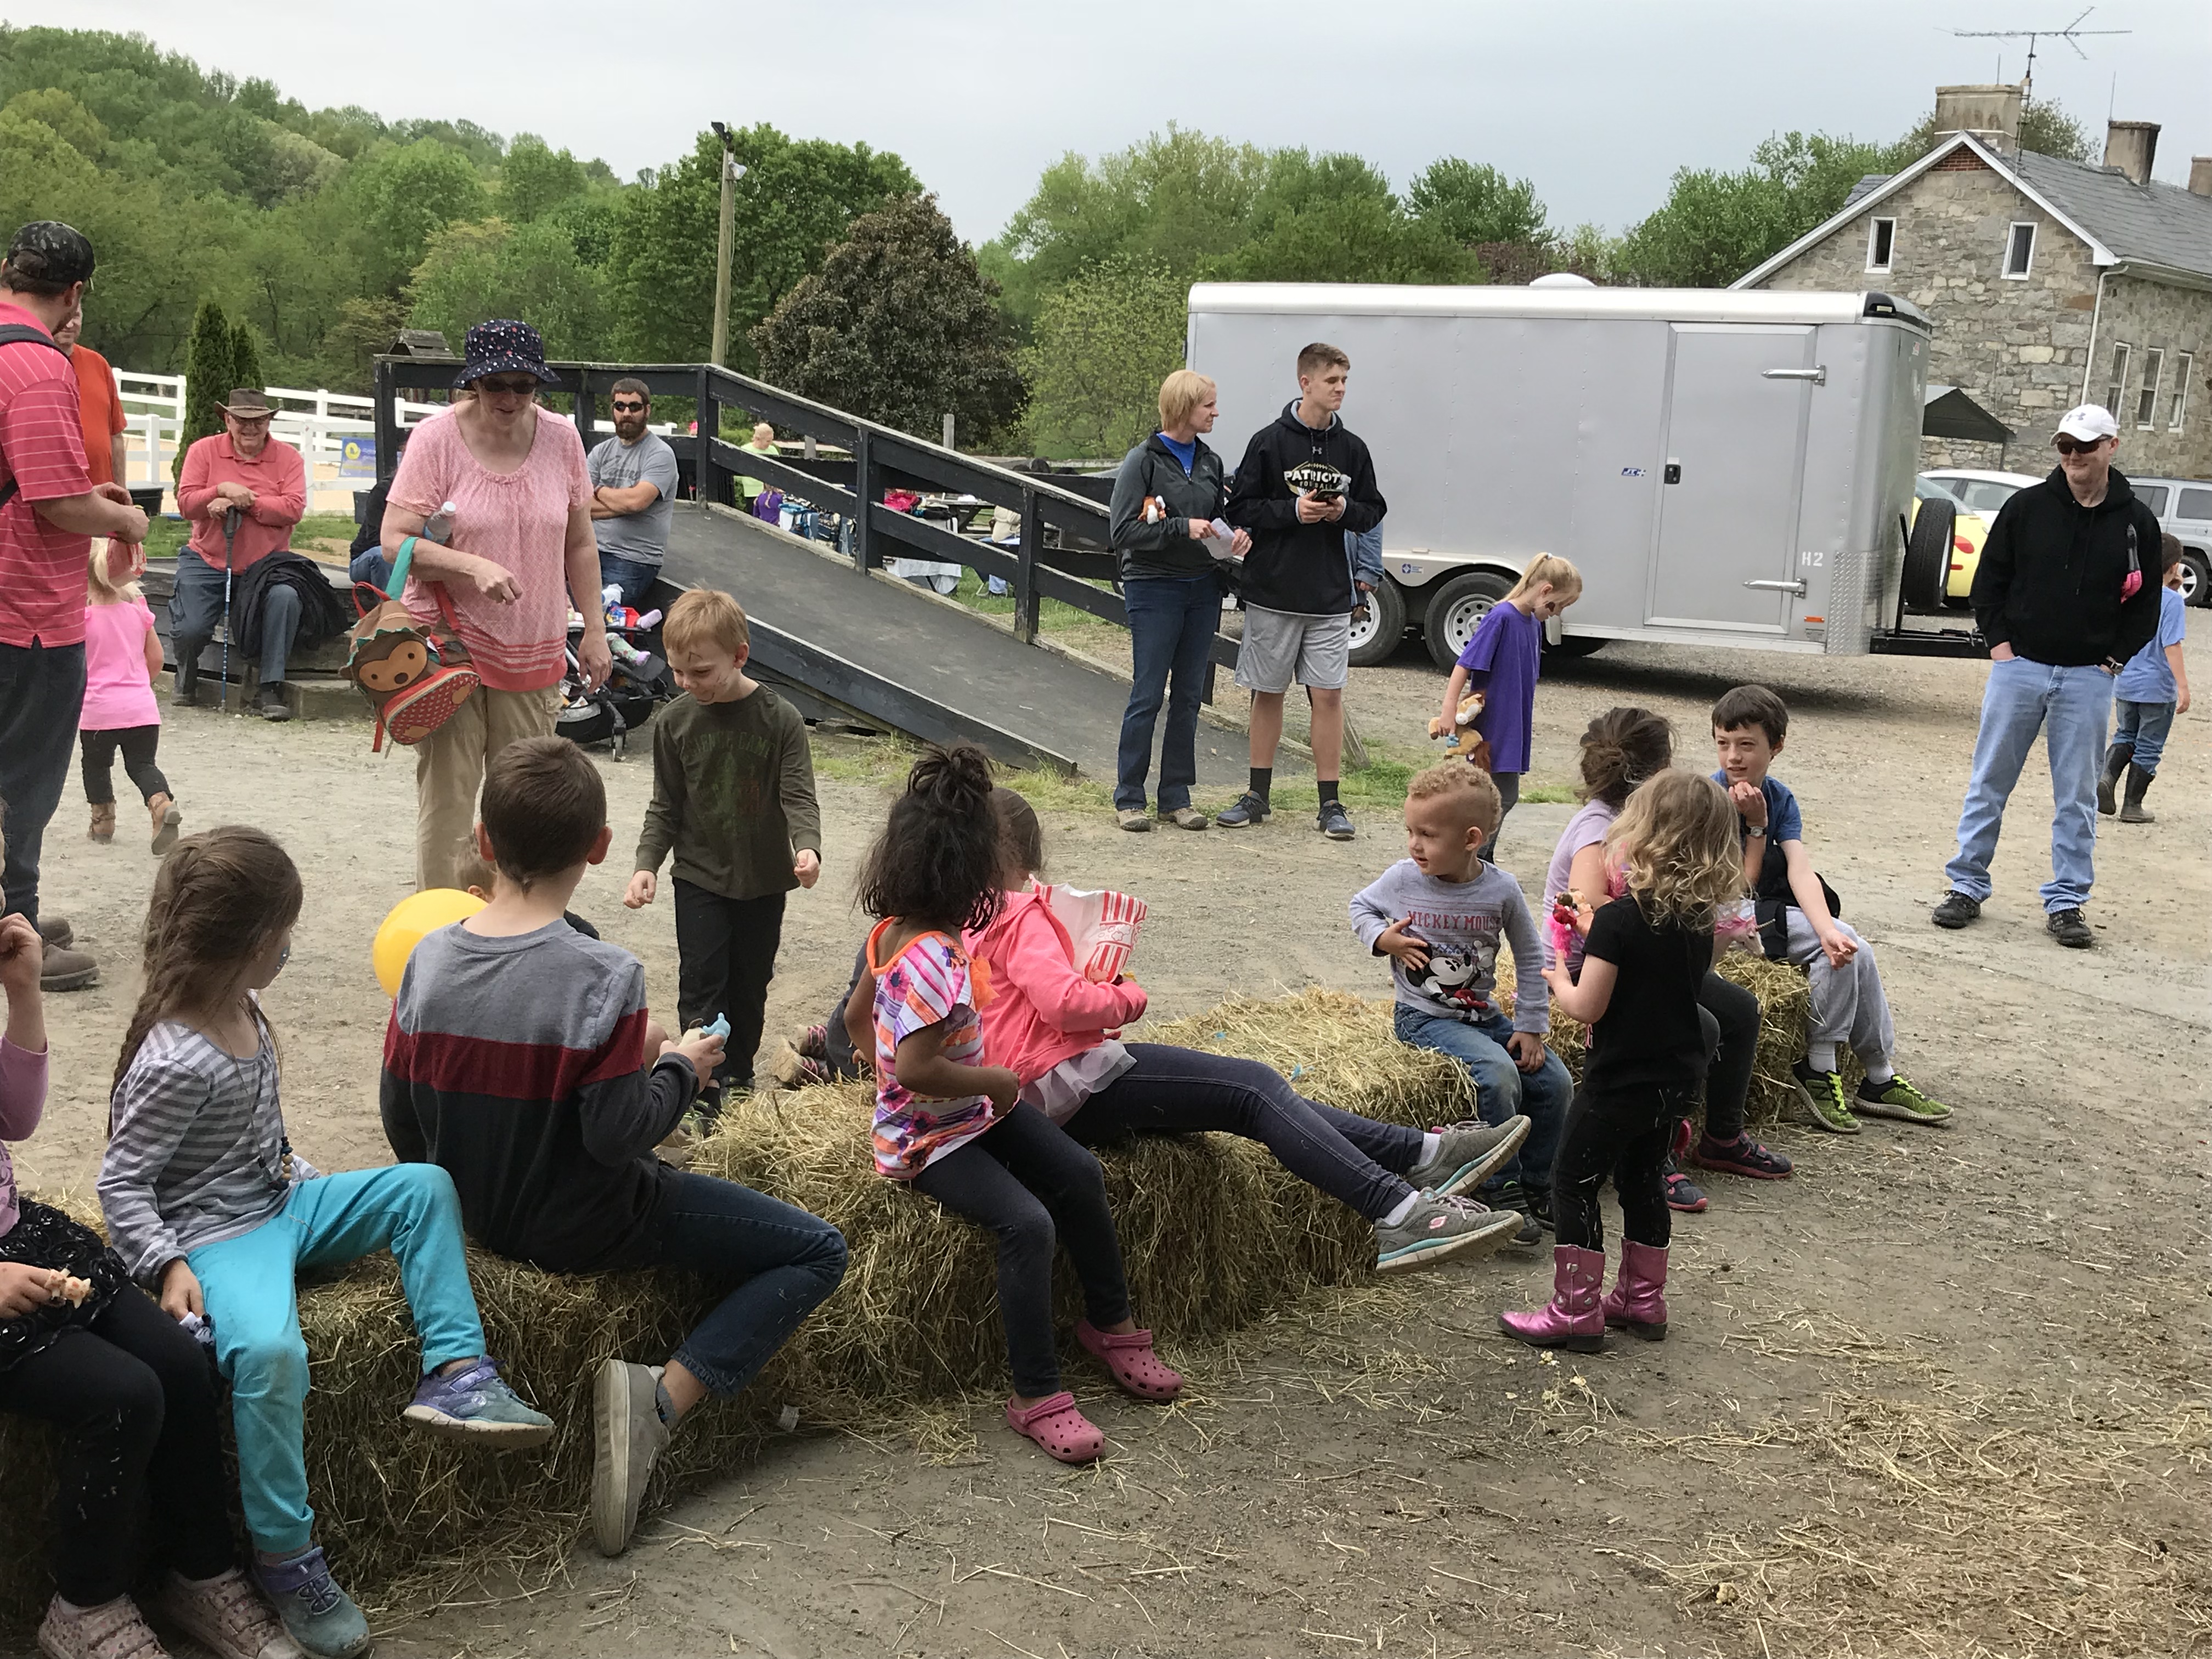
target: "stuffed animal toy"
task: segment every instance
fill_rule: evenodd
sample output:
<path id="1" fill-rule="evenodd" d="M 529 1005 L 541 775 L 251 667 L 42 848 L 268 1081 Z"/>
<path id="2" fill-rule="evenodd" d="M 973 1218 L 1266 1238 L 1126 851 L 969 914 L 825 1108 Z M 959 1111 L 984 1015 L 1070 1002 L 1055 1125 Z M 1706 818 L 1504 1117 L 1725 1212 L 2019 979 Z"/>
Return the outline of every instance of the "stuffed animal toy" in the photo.
<path id="1" fill-rule="evenodd" d="M 1453 723 L 1448 727 L 1441 716 L 1431 718 L 1426 732 L 1431 739 L 1444 736 L 1448 755 L 1464 758 L 1482 770 L 1490 770 L 1491 751 L 1487 738 L 1471 730 L 1474 722 L 1480 714 L 1486 702 L 1486 694 L 1480 690 L 1467 693 L 1458 706 Z"/>

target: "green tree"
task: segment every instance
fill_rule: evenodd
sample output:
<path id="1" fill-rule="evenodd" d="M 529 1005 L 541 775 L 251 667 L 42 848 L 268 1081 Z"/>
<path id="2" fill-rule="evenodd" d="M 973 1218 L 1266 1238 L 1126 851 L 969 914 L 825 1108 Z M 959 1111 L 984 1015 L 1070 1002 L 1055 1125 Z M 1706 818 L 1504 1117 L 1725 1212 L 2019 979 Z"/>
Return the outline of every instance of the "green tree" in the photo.
<path id="1" fill-rule="evenodd" d="M 251 325 L 242 319 L 232 320 L 229 329 L 229 373 L 222 392 L 226 396 L 231 389 L 265 389 L 267 384 L 257 342 Z"/>
<path id="2" fill-rule="evenodd" d="M 501 216 L 514 225 L 532 223 L 585 192 L 586 186 L 583 167 L 566 148 L 556 153 L 537 135 L 520 134 L 511 143 L 500 169 L 498 198 Z"/>
<path id="3" fill-rule="evenodd" d="M 1486 243 L 1537 245 L 1550 240 L 1545 209 L 1530 179 L 1510 179 L 1496 167 L 1446 156 L 1433 162 L 1408 187 L 1405 203 L 1411 215 L 1466 248 Z"/>
<path id="4" fill-rule="evenodd" d="M 729 327 L 734 367 L 746 368 L 748 331 L 815 270 L 857 218 L 921 187 L 896 155 L 820 141 L 795 141 L 764 123 L 735 135 L 736 157 L 747 169 L 733 192 L 734 238 Z M 621 349 L 644 361 L 702 361 L 708 355 L 712 332 L 722 148 L 711 133 L 700 135 L 692 152 L 628 192 L 607 263 Z"/>
<path id="5" fill-rule="evenodd" d="M 1053 457 L 1117 458 L 1156 428 L 1160 380 L 1184 362 L 1188 285 L 1158 259 L 1118 254 L 1084 269 L 1045 296 L 1020 363 L 1030 388 L 1029 447 Z"/>
<path id="6" fill-rule="evenodd" d="M 1479 262 L 1434 225 L 1409 216 L 1382 176 L 1358 156 L 1340 153 L 1313 155 L 1300 149 L 1275 152 L 1267 177 L 1249 212 L 1249 238 L 1231 254 L 1200 264 L 1203 274 L 1227 280 L 1300 282 L 1462 283 L 1481 280 Z"/>
<path id="7" fill-rule="evenodd" d="M 764 378 L 804 395 L 918 435 L 936 436 L 942 415 L 950 410 L 971 443 L 1007 427 L 1020 410 L 1024 391 L 1008 326 L 997 307 L 998 292 L 930 196 L 902 198 L 852 222 L 847 240 L 830 251 L 819 272 L 802 279 L 751 336 Z"/>
<path id="8" fill-rule="evenodd" d="M 572 239 L 556 224 L 548 222 L 516 225 L 495 218 L 476 223 L 454 225 L 435 234 L 406 291 L 411 325 L 437 329 L 458 343 L 470 325 L 495 317 L 525 319 L 540 331 L 550 355 L 590 361 L 605 350 L 607 307 L 599 271 L 578 261 Z"/>
<path id="9" fill-rule="evenodd" d="M 380 148 L 355 164 L 347 183 L 361 219 L 369 254 L 366 277 L 377 290 L 397 293 L 422 258 L 433 234 L 451 224 L 483 218 L 489 203 L 483 181 L 467 154 L 426 137 L 403 146 Z"/>
<path id="10" fill-rule="evenodd" d="M 193 442 L 222 429 L 220 404 L 234 384 L 234 353 L 232 326 L 221 305 L 210 298 L 201 301 L 194 318 L 185 352 L 185 405 L 183 430 L 179 437 L 172 471 L 180 472 L 184 454 Z"/>

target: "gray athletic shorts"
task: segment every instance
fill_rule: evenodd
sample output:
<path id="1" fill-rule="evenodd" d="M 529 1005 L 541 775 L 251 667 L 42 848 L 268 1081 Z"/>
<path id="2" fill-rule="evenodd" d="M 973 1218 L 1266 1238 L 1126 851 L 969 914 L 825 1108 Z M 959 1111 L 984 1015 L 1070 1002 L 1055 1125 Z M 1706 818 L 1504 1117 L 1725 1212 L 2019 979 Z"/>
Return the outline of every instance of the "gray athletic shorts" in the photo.
<path id="1" fill-rule="evenodd" d="M 1311 689 L 1341 690 L 1347 684 L 1350 617 L 1347 614 L 1316 615 L 1283 612 L 1249 605 L 1234 683 L 1250 690 L 1273 694 L 1286 692 L 1293 680 Z"/>

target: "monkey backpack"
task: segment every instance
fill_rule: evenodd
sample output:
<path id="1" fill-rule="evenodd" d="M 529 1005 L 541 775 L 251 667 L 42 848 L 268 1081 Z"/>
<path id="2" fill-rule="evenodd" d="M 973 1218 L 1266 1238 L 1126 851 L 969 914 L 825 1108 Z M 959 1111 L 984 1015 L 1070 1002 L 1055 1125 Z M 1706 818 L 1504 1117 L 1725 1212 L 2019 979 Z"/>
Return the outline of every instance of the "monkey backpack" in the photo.
<path id="1" fill-rule="evenodd" d="M 394 594 L 403 593 L 416 543 L 411 537 L 404 543 L 389 579 L 389 592 L 362 581 L 355 585 L 355 601 L 359 617 L 350 631 L 344 676 L 361 690 L 374 710 L 376 727 L 372 752 L 380 751 L 386 735 L 404 746 L 418 744 L 442 726 L 481 684 L 459 633 L 443 583 L 426 583 L 437 599 L 443 625 L 422 623 Z"/>

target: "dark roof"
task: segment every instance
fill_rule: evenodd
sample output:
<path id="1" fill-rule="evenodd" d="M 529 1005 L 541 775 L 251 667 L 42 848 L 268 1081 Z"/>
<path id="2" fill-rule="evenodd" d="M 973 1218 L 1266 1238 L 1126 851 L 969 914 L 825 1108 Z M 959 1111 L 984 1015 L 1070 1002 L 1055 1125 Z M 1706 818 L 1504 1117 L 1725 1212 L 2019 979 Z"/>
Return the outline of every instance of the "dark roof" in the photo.
<path id="1" fill-rule="evenodd" d="M 2212 276 L 2212 197 L 2196 196 L 2182 186 L 2154 179 L 2146 185 L 2136 185 L 2118 171 L 2024 151 L 2006 161 L 2029 186 L 2120 258 L 2161 264 Z"/>
<path id="2" fill-rule="evenodd" d="M 1892 175 L 1869 173 L 1862 177 L 1850 189 L 1842 205 L 1843 210 L 1848 210 L 1863 198 L 1887 181 Z"/>

